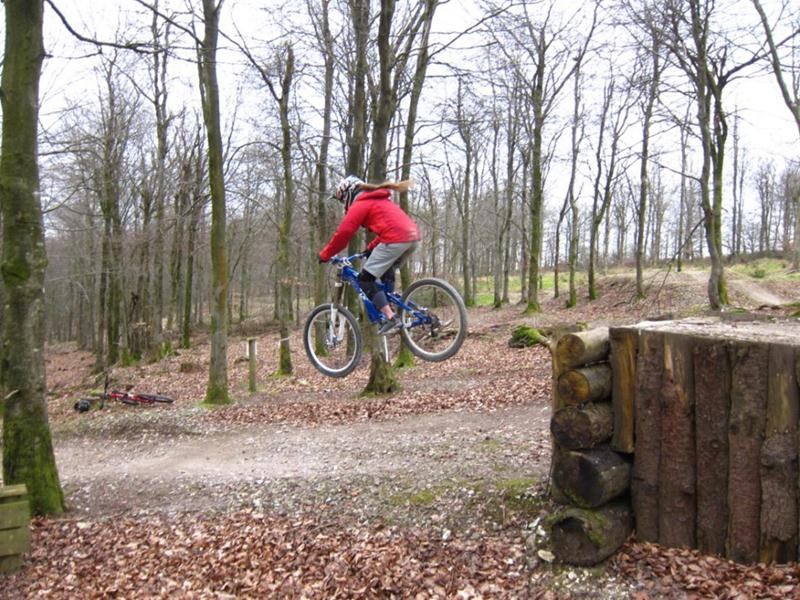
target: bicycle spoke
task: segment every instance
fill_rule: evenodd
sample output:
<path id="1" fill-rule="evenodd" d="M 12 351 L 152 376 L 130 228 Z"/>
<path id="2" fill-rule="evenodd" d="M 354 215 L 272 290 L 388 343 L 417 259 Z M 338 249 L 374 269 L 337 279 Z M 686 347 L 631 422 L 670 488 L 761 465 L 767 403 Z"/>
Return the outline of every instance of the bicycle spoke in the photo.
<path id="1" fill-rule="evenodd" d="M 357 321 L 345 308 L 328 305 L 321 305 L 314 309 L 306 322 L 304 336 L 304 345 L 308 356 L 314 366 L 324 374 L 335 377 L 343 377 L 353 370 L 357 366 L 361 350 L 360 334 Z"/>
<path id="2" fill-rule="evenodd" d="M 405 302 L 414 309 L 411 313 L 405 313 L 403 336 L 413 353 L 423 359 L 436 361 L 448 358 L 457 352 L 466 334 L 466 313 L 459 295 L 449 284 L 440 280 L 431 279 L 417 281 L 410 286 L 403 297 Z"/>

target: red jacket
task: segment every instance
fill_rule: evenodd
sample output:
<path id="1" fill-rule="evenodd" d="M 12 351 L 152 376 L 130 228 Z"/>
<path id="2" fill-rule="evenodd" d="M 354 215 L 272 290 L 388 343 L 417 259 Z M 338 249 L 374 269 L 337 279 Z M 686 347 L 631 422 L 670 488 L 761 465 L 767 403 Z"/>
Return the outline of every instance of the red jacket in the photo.
<path id="1" fill-rule="evenodd" d="M 421 240 L 418 227 L 408 215 L 396 204 L 391 199 L 391 190 L 384 188 L 371 191 L 363 191 L 359 193 L 327 245 L 319 254 L 320 259 L 327 261 L 345 248 L 359 227 L 362 226 L 377 235 L 367 247 L 371 250 L 380 243 L 401 243 Z"/>

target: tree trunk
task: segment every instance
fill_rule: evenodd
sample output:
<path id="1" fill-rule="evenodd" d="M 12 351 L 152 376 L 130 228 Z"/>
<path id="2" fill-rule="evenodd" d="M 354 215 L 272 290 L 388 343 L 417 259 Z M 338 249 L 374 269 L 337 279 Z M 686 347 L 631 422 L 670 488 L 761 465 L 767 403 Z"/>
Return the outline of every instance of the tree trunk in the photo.
<path id="1" fill-rule="evenodd" d="M 199 188 L 199 180 L 196 184 L 187 235 L 187 258 L 186 271 L 185 275 L 182 314 L 182 348 L 189 348 L 191 341 L 191 314 L 193 293 L 192 295 L 194 279 L 194 256 L 197 233 L 198 221 L 203 209 L 203 203 Z M 198 171 L 197 177 L 201 176 Z"/>
<path id="2" fill-rule="evenodd" d="M 222 145 L 219 97 L 216 68 L 216 59 L 219 16 L 222 0 L 218 4 L 213 0 L 203 0 L 204 38 L 199 48 L 199 63 L 201 96 L 208 141 L 208 163 L 212 210 L 211 239 L 212 278 L 211 349 L 208 384 L 205 399 L 207 404 L 227 404 L 231 402 L 228 392 L 227 355 L 228 333 L 228 265 L 226 245 L 226 206 L 224 176 L 224 162 Z"/>
<path id="3" fill-rule="evenodd" d="M 647 202 L 650 186 L 648 171 L 650 135 L 650 126 L 654 107 L 658 94 L 662 68 L 660 62 L 660 44 L 661 34 L 654 23 L 649 25 L 652 46 L 649 50 L 652 58 L 652 69 L 646 97 L 643 108 L 642 135 L 642 144 L 640 170 L 639 209 L 638 208 L 639 220 L 637 227 L 636 275 L 636 289 L 638 298 L 644 298 L 643 270 L 644 254 L 644 235 L 647 210 Z"/>
<path id="4" fill-rule="evenodd" d="M 1 83 L 2 121 L 2 148 L 0 152 L 0 207 L 3 225 L 2 262 L 0 266 L 5 289 L 5 303 L 3 327 L 2 377 L 4 386 L 0 393 L 4 401 L 3 436 L 3 479 L 6 484 L 25 483 L 30 497 L 33 514 L 60 514 L 64 511 L 63 496 L 56 467 L 47 415 L 44 349 L 44 279 L 47 262 L 40 199 L 37 154 L 38 104 L 39 81 L 44 53 L 42 34 L 43 0 L 5 0 L 6 41 Z"/>
<path id="5" fill-rule="evenodd" d="M 289 330 L 291 318 L 291 281 L 289 275 L 289 244 L 291 236 L 292 217 L 294 209 L 294 186 L 291 157 L 291 128 L 289 120 L 289 102 L 294 70 L 294 55 L 292 47 L 287 46 L 279 106 L 282 136 L 281 154 L 284 173 L 284 202 L 281 222 L 279 226 L 279 249 L 276 263 L 279 295 L 279 331 L 280 335 L 278 369 L 278 375 L 290 375 L 293 371 L 289 338 Z"/>

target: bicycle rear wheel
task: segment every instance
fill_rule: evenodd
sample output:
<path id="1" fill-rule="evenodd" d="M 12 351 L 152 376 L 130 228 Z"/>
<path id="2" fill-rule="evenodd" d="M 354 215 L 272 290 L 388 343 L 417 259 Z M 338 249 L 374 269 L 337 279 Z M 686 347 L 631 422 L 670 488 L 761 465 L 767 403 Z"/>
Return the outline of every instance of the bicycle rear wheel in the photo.
<path id="1" fill-rule="evenodd" d="M 348 375 L 357 367 L 360 361 L 363 347 L 361 333 L 358 322 L 351 312 L 342 306 L 330 304 L 317 305 L 312 311 L 305 322 L 303 341 L 307 356 L 315 368 L 327 376 L 340 378 Z"/>
<path id="2" fill-rule="evenodd" d="M 402 317 L 404 326 L 401 330 L 401 334 L 406 344 L 414 355 L 426 361 L 438 362 L 448 359 L 457 353 L 466 337 L 467 329 L 467 318 L 466 309 L 459 293 L 446 281 L 434 278 L 415 281 L 404 291 L 402 298 L 404 303 L 412 307 L 412 312 L 403 311 Z"/>

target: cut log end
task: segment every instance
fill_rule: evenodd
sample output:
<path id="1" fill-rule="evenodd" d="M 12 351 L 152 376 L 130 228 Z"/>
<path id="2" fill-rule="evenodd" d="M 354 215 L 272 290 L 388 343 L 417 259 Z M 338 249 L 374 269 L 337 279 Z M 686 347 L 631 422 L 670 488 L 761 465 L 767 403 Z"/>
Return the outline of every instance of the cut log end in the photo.
<path id="1" fill-rule="evenodd" d="M 566 334 L 558 340 L 555 353 L 558 361 L 562 368 L 571 368 L 605 360 L 607 359 L 609 352 L 609 328 L 599 328 L 583 332 Z"/>
<path id="2" fill-rule="evenodd" d="M 568 406 L 556 411 L 551 421 L 551 431 L 557 443 L 563 448 L 572 450 L 592 448 L 606 441 L 611 437 L 613 426 L 613 413 L 610 403 L 589 403 L 584 405 L 574 406 Z"/>

